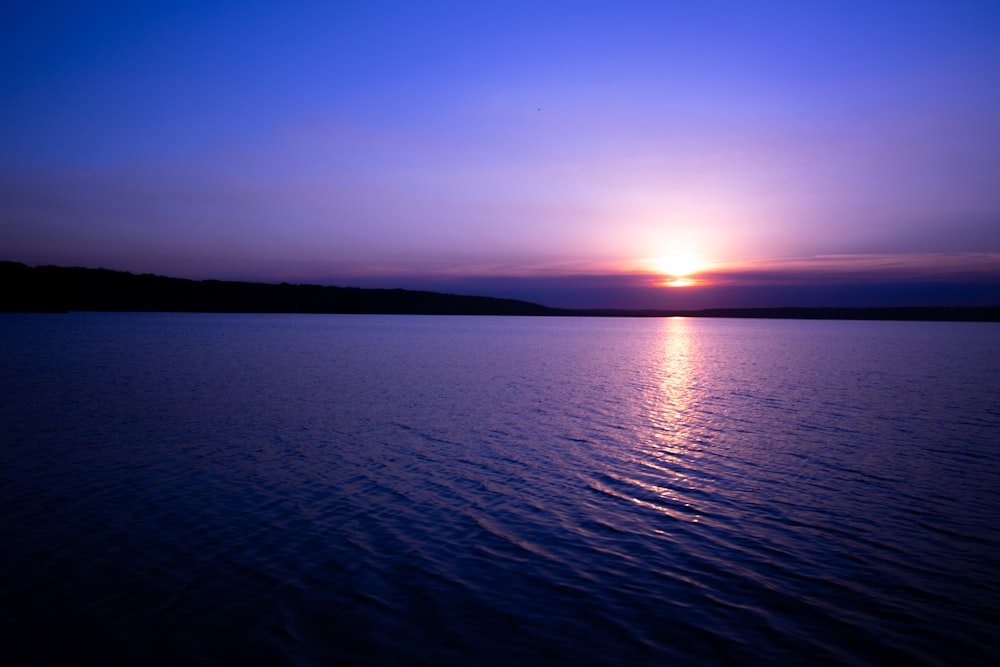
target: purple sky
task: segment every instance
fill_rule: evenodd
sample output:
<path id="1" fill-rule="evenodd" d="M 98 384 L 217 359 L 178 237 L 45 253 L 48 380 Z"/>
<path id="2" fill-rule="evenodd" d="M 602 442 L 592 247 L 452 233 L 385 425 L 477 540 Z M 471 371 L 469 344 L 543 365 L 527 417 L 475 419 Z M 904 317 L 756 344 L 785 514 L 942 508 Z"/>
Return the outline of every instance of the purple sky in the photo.
<path id="1" fill-rule="evenodd" d="M 457 2 L 5 3 L 0 17 L 0 260 L 110 268 L 188 277 L 424 288 L 522 298 L 558 306 L 629 307 L 1000 304 L 1000 3 L 990 1 L 534 2 Z M 671 256 L 699 260 L 689 287 L 664 287 L 656 268 Z"/>

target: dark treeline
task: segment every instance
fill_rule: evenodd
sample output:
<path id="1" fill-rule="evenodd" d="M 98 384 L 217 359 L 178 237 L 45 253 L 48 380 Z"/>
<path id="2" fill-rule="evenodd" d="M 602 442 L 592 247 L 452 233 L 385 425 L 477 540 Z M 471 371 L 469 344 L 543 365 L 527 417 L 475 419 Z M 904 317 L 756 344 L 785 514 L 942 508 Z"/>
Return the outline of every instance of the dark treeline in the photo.
<path id="1" fill-rule="evenodd" d="M 985 307 L 814 308 L 810 307 L 684 310 L 557 309 L 518 300 L 458 295 L 399 289 L 380 289 L 207 280 L 200 281 L 103 269 L 48 266 L 31 267 L 17 262 L 0 261 L 0 311 L 29 312 L 110 311 L 258 313 L 517 315 L 612 317 L 664 317 L 673 316 L 735 318 L 893 320 L 962 321 L 1000 322 L 1000 306 Z"/>
<path id="2" fill-rule="evenodd" d="M 42 312 L 97 311 L 304 313 L 532 315 L 552 314 L 553 310 L 540 305 L 516 300 L 443 294 L 432 292 L 395 289 L 368 289 L 312 285 L 274 284 L 209 280 L 199 281 L 102 269 L 73 268 L 50 266 L 29 267 L 15 262 L 0 262 L 0 310 Z"/>

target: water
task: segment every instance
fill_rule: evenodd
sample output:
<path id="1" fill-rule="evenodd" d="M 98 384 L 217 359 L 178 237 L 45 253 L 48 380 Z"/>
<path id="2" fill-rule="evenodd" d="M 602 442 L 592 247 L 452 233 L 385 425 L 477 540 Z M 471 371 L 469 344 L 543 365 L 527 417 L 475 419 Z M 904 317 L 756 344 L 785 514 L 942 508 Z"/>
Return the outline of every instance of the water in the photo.
<path id="1" fill-rule="evenodd" d="M 4 664 L 363 664 L 416 665 L 991 664 L 1000 649 L 1000 330 L 993 324 L 733 320 L 143 314 L 0 315 L 0 536 L 0 621 Z"/>

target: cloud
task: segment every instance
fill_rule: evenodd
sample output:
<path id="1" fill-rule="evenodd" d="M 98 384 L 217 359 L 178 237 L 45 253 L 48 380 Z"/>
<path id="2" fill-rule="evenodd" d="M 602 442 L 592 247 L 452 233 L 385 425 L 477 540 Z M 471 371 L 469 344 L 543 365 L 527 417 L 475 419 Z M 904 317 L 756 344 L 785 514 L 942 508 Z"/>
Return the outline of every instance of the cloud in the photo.
<path id="1" fill-rule="evenodd" d="M 898 253 L 893 254 L 820 255 L 812 257 L 765 260 L 709 270 L 702 275 L 706 282 L 716 285 L 840 284 L 924 282 L 993 281 L 1000 280 L 1000 253 Z"/>

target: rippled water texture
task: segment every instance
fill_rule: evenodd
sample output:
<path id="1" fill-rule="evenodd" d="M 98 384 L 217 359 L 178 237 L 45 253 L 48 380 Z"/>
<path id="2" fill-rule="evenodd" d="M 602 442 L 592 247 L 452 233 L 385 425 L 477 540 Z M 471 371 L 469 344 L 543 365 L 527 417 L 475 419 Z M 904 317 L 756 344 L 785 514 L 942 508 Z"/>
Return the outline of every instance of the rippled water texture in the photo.
<path id="1" fill-rule="evenodd" d="M 8 638 L 0 656 L 38 664 L 268 664 L 507 665 L 516 664 L 990 664 L 1000 650 L 1000 329 L 990 324 L 655 319 L 637 320 L 359 316 L 75 314 L 1 316 L 0 451 L 0 621 Z"/>

